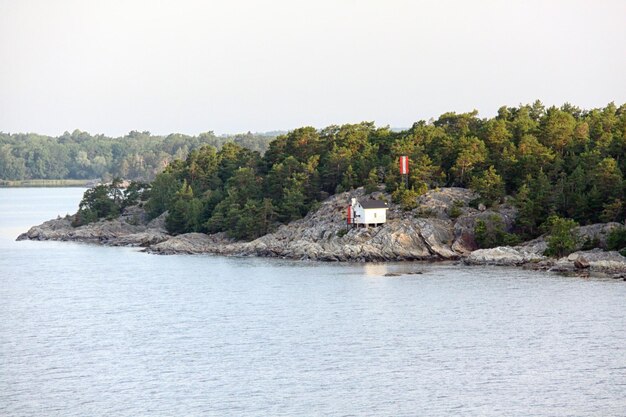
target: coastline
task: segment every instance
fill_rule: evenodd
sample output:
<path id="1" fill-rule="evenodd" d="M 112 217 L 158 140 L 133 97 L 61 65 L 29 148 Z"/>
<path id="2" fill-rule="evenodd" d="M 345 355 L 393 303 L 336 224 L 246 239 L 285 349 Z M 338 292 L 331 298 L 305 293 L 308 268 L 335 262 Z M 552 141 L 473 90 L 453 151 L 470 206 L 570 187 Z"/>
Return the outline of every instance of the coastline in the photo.
<path id="1" fill-rule="evenodd" d="M 547 244 L 544 236 L 517 246 L 502 246 L 489 249 L 477 249 L 473 226 L 478 219 L 487 219 L 497 215 L 506 225 L 512 224 L 515 213 L 509 206 L 503 206 L 498 211 L 488 210 L 482 211 L 463 206 L 461 215 L 453 219 L 447 214 L 456 201 L 469 202 L 473 197 L 473 192 L 463 189 L 450 188 L 431 191 L 420 197 L 418 209 L 406 212 L 391 204 L 388 221 L 384 226 L 353 229 L 347 229 L 343 217 L 345 201 L 352 196 L 361 197 L 365 192 L 361 189 L 334 196 L 324 201 L 318 210 L 310 213 L 304 218 L 279 227 L 276 231 L 249 242 L 236 241 L 221 233 L 216 234 L 190 233 L 172 236 L 165 229 L 165 213 L 149 222 L 142 207 L 130 207 L 116 220 L 103 220 L 74 228 L 71 224 L 72 216 L 50 220 L 21 234 L 16 240 L 48 240 L 81 242 L 101 245 L 142 247 L 144 252 L 163 255 L 178 254 L 212 254 L 230 256 L 256 256 L 332 262 L 443 261 L 460 261 L 467 265 L 486 265 L 511 266 L 562 273 L 570 273 L 584 276 L 598 274 L 626 280 L 626 259 L 617 252 L 609 252 L 598 249 L 577 251 L 559 259 L 543 256 Z M 579 233 L 603 241 L 610 230 L 620 224 L 610 223 L 580 227 Z M 384 199 L 384 193 L 375 193 L 370 197 Z M 430 217 L 421 217 L 426 211 Z"/>
<path id="2" fill-rule="evenodd" d="M 69 179 L 32 179 L 30 180 L 0 180 L 0 188 L 27 188 L 48 187 L 52 188 L 57 187 L 73 187 L 84 188 L 91 187 L 99 182 L 99 179 L 89 179 L 85 180 Z"/>

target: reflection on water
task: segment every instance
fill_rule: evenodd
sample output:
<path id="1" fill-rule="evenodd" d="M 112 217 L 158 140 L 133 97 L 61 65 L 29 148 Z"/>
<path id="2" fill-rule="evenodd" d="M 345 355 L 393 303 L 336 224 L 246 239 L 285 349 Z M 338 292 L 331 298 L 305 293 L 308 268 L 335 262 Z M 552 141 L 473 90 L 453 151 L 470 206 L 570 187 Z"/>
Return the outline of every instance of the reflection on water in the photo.
<path id="1" fill-rule="evenodd" d="M 74 209 L 83 192 L 72 189 L 0 189 L 0 401 L 0 415 L 213 415 L 217 416 L 302 415 L 438 416 L 461 415 L 514 416 L 526 415 L 573 416 L 625 416 L 626 363 L 622 353 L 626 336 L 626 282 L 567 278 L 528 271 L 498 268 L 468 268 L 461 265 L 408 263 L 336 264 L 267 259 L 208 256 L 153 256 L 134 249 L 51 242 L 14 242 L 15 236 L 31 225 Z"/>
<path id="2" fill-rule="evenodd" d="M 375 263 L 367 264 L 367 263 L 363 265 L 363 271 L 364 275 L 369 276 L 379 277 L 384 275 L 390 272 L 389 265 L 382 263 Z"/>

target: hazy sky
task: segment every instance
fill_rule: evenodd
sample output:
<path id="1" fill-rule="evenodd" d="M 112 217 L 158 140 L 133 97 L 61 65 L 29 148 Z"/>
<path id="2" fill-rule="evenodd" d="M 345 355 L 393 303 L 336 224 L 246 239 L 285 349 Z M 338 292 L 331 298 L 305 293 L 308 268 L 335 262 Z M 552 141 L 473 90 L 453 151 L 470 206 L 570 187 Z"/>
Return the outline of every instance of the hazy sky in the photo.
<path id="1" fill-rule="evenodd" d="M 435 117 L 446 111 L 466 112 L 476 108 L 484 118 L 492 116 L 501 105 L 516 105 L 540 99 L 548 105 L 568 102 L 586 108 L 626 103 L 626 0 L 567 1 L 563 0 L 522 1 L 276 0 L 174 1 L 0 0 L 0 132 L 35 132 L 54 135 L 77 129 L 117 136 L 132 130 L 148 130 L 156 134 L 285 130 L 305 125 L 322 126 L 367 120 L 396 127 L 408 127 L 415 121 Z"/>

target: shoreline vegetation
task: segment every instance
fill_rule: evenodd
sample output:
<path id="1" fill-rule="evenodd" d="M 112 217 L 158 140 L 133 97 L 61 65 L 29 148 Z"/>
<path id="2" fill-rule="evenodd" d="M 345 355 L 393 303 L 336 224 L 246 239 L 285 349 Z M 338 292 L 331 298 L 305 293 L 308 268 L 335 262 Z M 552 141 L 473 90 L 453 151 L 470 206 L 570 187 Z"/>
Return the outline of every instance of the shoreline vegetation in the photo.
<path id="1" fill-rule="evenodd" d="M 194 136 L 179 134 L 172 134 L 165 136 L 154 135 L 147 131 L 132 131 L 121 137 L 109 137 L 99 134 L 93 135 L 77 129 L 72 132 L 66 132 L 60 136 L 55 137 L 30 133 L 7 133 L 0 131 L 0 181 L 19 182 L 24 180 L 27 187 L 30 181 L 38 181 L 49 180 L 55 182 L 60 180 L 73 181 L 77 180 L 110 182 L 113 178 L 120 177 L 135 181 L 150 181 L 172 161 L 178 159 L 185 159 L 190 152 L 202 146 L 208 145 L 220 149 L 225 143 L 231 143 L 263 154 L 278 132 L 237 134 L 216 136 L 213 132 L 207 132 Z"/>
<path id="2" fill-rule="evenodd" d="M 166 229 L 166 213 L 151 221 L 141 206 L 129 206 L 115 219 L 104 219 L 77 227 L 72 226 L 75 215 L 50 220 L 20 235 L 16 240 L 49 240 L 79 242 L 99 245 L 141 247 L 144 252 L 163 255 L 188 254 L 212 254 L 230 256 L 256 256 L 332 262 L 438 261 L 460 261 L 467 265 L 485 265 L 510 266 L 582 276 L 607 277 L 626 280 L 626 258 L 618 252 L 605 250 L 614 232 L 623 230 L 623 225 L 618 223 L 598 224 L 580 227 L 573 231 L 577 238 L 572 253 L 561 257 L 544 255 L 552 237 L 548 235 L 514 246 L 500 246 L 488 249 L 476 249 L 476 225 L 483 221 L 511 223 L 516 213 L 513 206 L 503 205 L 496 210 L 491 209 L 479 210 L 460 203 L 470 201 L 477 196 L 470 190 L 455 188 L 446 188 L 429 191 L 419 198 L 417 212 L 429 211 L 428 217 L 415 216 L 415 212 L 406 212 L 399 205 L 391 203 L 387 222 L 384 226 L 360 228 L 347 228 L 342 213 L 345 199 L 366 197 L 377 199 L 385 198 L 386 194 L 380 191 L 367 195 L 363 187 L 328 198 L 320 207 L 303 218 L 282 226 L 276 231 L 249 242 L 235 240 L 222 233 L 209 235 L 201 233 L 169 234 Z M 449 212 L 453 207 L 462 211 L 457 217 L 450 217 Z M 597 248 L 589 248 L 588 241 L 594 241 Z"/>
<path id="3" fill-rule="evenodd" d="M 88 180 L 90 179 L 30 179 L 28 180 L 0 180 L 0 188 L 27 188 L 50 187 L 92 187 L 98 184 L 100 180 L 96 179 Z"/>
<path id="4" fill-rule="evenodd" d="M 218 147 L 207 145 L 191 150 L 185 158 L 173 160 L 150 182 L 136 181 L 122 191 L 119 178 L 86 191 L 76 214 L 65 221 L 78 232 L 104 220 L 115 221 L 136 209 L 136 223 L 150 230 L 149 223 L 161 218 L 163 234 L 169 236 L 162 243 L 149 243 L 152 251 L 166 253 L 165 246 L 180 245 L 170 251 L 247 254 L 328 260 L 472 259 L 470 253 L 477 253 L 484 257 L 503 256 L 528 264 L 571 257 L 574 264 L 577 252 L 599 250 L 621 258 L 603 261 L 620 263 L 626 251 L 626 180 L 626 105 L 609 104 L 604 108 L 584 110 L 569 104 L 546 108 L 538 100 L 532 104 L 500 108 L 496 117 L 480 119 L 476 111 L 462 114 L 445 113 L 436 120 L 415 122 L 408 130 L 399 131 L 367 122 L 322 128 L 303 127 L 275 137 L 263 153 L 229 141 Z M 356 196 L 380 200 L 390 205 L 388 222 L 377 229 L 346 230 L 345 214 L 348 198 Z M 587 263 L 600 262 L 600 255 L 588 253 L 578 261 L 578 269 L 586 269 Z M 408 156 L 408 176 L 401 176 L 398 167 L 399 156 Z M 51 235 L 42 229 L 26 238 L 47 238 Z M 544 243 L 529 249 L 538 238 Z M 502 246 L 511 250 L 494 251 Z M 67 236 L 78 236 L 69 230 Z"/>

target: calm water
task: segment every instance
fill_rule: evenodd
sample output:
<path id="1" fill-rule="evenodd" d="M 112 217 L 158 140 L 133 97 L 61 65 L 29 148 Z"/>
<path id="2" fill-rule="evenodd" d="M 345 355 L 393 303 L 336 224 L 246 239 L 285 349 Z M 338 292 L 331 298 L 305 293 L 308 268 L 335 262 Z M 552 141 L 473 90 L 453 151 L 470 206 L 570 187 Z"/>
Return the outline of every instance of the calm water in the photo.
<path id="1" fill-rule="evenodd" d="M 49 242 L 14 242 L 14 238 L 31 225 L 75 210 L 81 195 L 81 189 L 0 189 L 0 414 L 53 416 L 144 415 L 287 416 L 311 415 L 430 416 L 468 415 L 507 416 L 626 416 L 626 282 L 569 278 L 511 269 L 415 264 L 345 265 L 205 256 L 153 256 L 132 249 Z M 384 277 L 385 272 L 424 271 L 422 275 Z"/>

